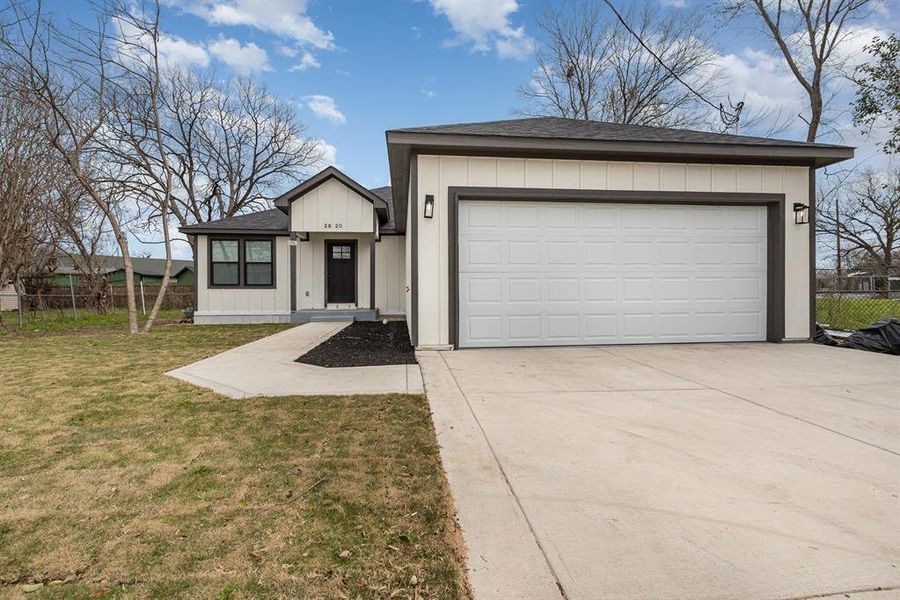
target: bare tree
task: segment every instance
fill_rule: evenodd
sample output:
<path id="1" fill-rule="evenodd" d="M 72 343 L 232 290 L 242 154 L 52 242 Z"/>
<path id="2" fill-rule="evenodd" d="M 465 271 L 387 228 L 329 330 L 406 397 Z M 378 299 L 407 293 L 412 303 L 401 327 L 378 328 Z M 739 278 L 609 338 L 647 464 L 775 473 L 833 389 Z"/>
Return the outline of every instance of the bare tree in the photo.
<path id="1" fill-rule="evenodd" d="M 171 238 L 169 228 L 173 176 L 163 142 L 160 93 L 162 77 L 158 0 L 144 2 L 108 1 L 94 5 L 96 22 L 90 26 L 72 22 L 64 32 L 42 16 L 39 3 L 32 13 L 15 4 L 11 7 L 13 36 L 6 36 L 4 46 L 23 68 L 19 69 L 46 116 L 43 125 L 46 137 L 74 179 L 101 212 L 123 256 L 130 332 L 138 333 L 133 267 L 129 250 L 127 214 L 138 213 L 154 221 L 163 238 L 167 263 L 160 289 L 143 329 L 149 333 L 163 301 L 171 271 Z"/>
<path id="2" fill-rule="evenodd" d="M 52 159 L 45 146 L 41 128 L 42 114 L 10 64 L 0 64 L 0 285 L 10 281 L 14 283 L 18 292 L 22 294 L 21 277 L 41 272 L 51 258 L 56 232 L 53 221 L 48 218 L 46 207 L 52 203 L 49 190 L 53 170 Z"/>
<path id="3" fill-rule="evenodd" d="M 278 100 L 267 90 L 244 78 L 220 86 L 211 79 L 186 71 L 176 71 L 171 74 L 162 90 L 164 141 L 169 160 L 173 166 L 177 184 L 173 193 L 172 211 L 179 224 L 186 225 L 230 217 L 243 211 L 266 208 L 286 182 L 303 180 L 321 158 L 319 144 L 305 136 L 306 131 L 291 103 Z"/>
<path id="4" fill-rule="evenodd" d="M 823 240 L 835 240 L 834 248 L 839 261 L 869 265 L 881 275 L 890 275 L 895 267 L 894 260 L 900 251 L 900 169 L 884 173 L 867 170 L 851 185 L 838 184 L 828 189 L 820 189 L 816 224 L 817 232 Z"/>
<path id="5" fill-rule="evenodd" d="M 54 176 L 53 200 L 47 203 L 46 210 L 58 232 L 58 238 L 55 245 L 57 253 L 68 258 L 79 274 L 79 287 L 86 288 L 91 307 L 100 314 L 106 312 L 109 302 L 103 268 L 99 261 L 108 240 L 108 229 L 105 217 L 102 212 L 85 193 L 81 185 L 68 176 L 66 171 L 62 170 Z"/>
<path id="6" fill-rule="evenodd" d="M 562 6 L 548 8 L 537 22 L 544 35 L 537 52 L 538 66 L 530 83 L 519 88 L 519 95 L 525 102 L 524 114 L 563 116 L 567 118 L 606 121 L 629 124 L 674 127 L 697 126 L 709 120 L 710 107 L 697 96 L 715 93 L 715 53 L 704 37 L 702 17 L 696 13 L 677 12 L 663 18 L 651 3 L 631 3 L 624 17 L 634 33 L 606 12 L 599 1 L 573 0 Z M 652 48 L 655 57 L 640 43 L 639 38 Z M 694 91 L 689 90 L 682 81 L 689 82 Z"/>
<path id="7" fill-rule="evenodd" d="M 166 149 L 163 130 L 162 81 L 164 76 L 160 48 L 160 5 L 158 0 L 141 3 L 114 0 L 109 6 L 108 16 L 116 25 L 114 40 L 116 51 L 110 58 L 119 73 L 114 92 L 117 98 L 110 113 L 109 126 L 99 138 L 105 152 L 111 161 L 118 165 L 121 179 L 117 181 L 136 202 L 149 227 L 157 229 L 161 233 L 165 254 L 165 268 L 156 297 L 144 325 L 144 333 L 150 332 L 162 306 L 171 276 L 172 258 L 170 223 L 174 174 Z"/>
<path id="8" fill-rule="evenodd" d="M 807 94 L 809 105 L 809 117 L 802 117 L 807 124 L 806 142 L 815 142 L 827 107 L 826 87 L 831 77 L 839 71 L 847 57 L 838 52 L 839 45 L 850 35 L 849 26 L 853 21 L 865 16 L 871 0 L 731 0 L 726 6 L 726 11 L 733 15 L 747 12 L 757 15 L 765 25 L 765 30 L 783 56 L 791 72 Z"/>
<path id="9" fill-rule="evenodd" d="M 65 33 L 56 28 L 43 14 L 39 3 L 33 11 L 19 4 L 12 4 L 5 11 L 9 21 L 5 34 L 0 41 L 5 52 L 10 55 L 30 93 L 40 107 L 45 138 L 64 166 L 106 217 L 123 258 L 130 333 L 138 333 L 138 326 L 133 275 L 127 232 L 122 219 L 122 209 L 115 177 L 95 178 L 97 172 L 93 167 L 103 163 L 103 149 L 98 138 L 108 125 L 110 113 L 116 101 L 114 75 L 109 69 L 115 63 L 111 55 L 115 46 L 107 30 L 110 22 L 102 15 L 98 15 L 95 26 L 90 28 L 74 25 L 74 33 Z"/>

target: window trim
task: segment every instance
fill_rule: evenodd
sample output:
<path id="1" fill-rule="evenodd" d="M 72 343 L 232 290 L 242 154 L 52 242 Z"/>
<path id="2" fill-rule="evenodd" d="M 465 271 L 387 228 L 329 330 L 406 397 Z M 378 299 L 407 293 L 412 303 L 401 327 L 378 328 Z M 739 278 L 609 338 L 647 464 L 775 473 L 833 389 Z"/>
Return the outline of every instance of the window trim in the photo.
<path id="1" fill-rule="evenodd" d="M 256 239 L 250 238 L 242 240 L 240 245 L 242 252 L 240 258 L 242 262 L 242 268 L 241 272 L 243 287 L 258 289 L 273 288 L 275 284 L 276 273 L 275 272 L 275 244 L 274 239 Z M 266 262 L 248 262 L 246 256 L 246 244 L 248 241 L 259 242 L 268 241 L 270 246 L 270 260 Z M 266 264 L 270 265 L 271 271 L 271 283 L 267 284 L 248 284 L 247 269 L 248 264 Z"/>
<path id="2" fill-rule="evenodd" d="M 210 240 L 209 249 L 209 282 L 211 287 L 219 287 L 223 288 L 230 287 L 239 287 L 241 279 L 241 254 L 241 241 L 237 238 L 219 238 L 215 240 Z M 229 283 L 224 283 L 214 284 L 214 264 L 220 264 L 237 265 L 237 283 L 233 284 Z M 236 251 L 237 257 L 237 261 L 215 261 L 213 254 L 213 244 L 216 242 L 234 242 L 237 246 Z"/>
<path id="3" fill-rule="evenodd" d="M 207 289 L 277 289 L 277 249 L 276 236 L 266 235 L 219 235 L 215 236 L 209 235 L 207 241 Z M 272 285 L 246 285 L 246 279 L 245 242 L 249 240 L 259 241 L 268 240 L 272 245 Z M 214 241 L 238 241 L 238 284 L 214 284 L 212 270 L 212 246 Z"/>

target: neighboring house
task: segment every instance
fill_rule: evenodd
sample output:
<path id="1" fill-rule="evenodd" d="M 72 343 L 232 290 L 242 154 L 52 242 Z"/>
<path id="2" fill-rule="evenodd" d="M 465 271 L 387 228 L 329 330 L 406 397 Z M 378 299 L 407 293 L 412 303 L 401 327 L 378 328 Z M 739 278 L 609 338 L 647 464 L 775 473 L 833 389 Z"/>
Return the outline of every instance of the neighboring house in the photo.
<path id="1" fill-rule="evenodd" d="M 132 257 L 132 262 L 135 283 L 143 281 L 145 285 L 157 285 L 161 283 L 165 270 L 165 259 Z M 109 284 L 116 285 L 124 285 L 125 277 L 124 261 L 121 256 L 109 255 L 100 255 L 96 257 L 100 273 L 104 276 Z M 69 276 L 76 285 L 81 272 L 71 258 L 67 256 L 57 258 L 57 267 L 44 276 L 52 285 L 69 285 Z M 170 280 L 170 284 L 187 285 L 193 285 L 194 281 L 193 262 L 186 260 L 173 260 Z"/>
<path id="2" fill-rule="evenodd" d="M 0 311 L 15 311 L 19 309 L 18 295 L 13 284 L 11 283 L 4 284 L 0 284 Z"/>
<path id="3" fill-rule="evenodd" d="M 387 131 L 391 187 L 367 190 L 335 168 L 328 168 L 279 198 L 274 209 L 181 229 L 197 237 L 197 323 L 281 322 L 347 318 L 374 319 L 380 314 L 406 314 L 413 344 L 423 348 L 810 339 L 814 324 L 814 169 L 852 158 L 852 147 L 545 117 Z"/>

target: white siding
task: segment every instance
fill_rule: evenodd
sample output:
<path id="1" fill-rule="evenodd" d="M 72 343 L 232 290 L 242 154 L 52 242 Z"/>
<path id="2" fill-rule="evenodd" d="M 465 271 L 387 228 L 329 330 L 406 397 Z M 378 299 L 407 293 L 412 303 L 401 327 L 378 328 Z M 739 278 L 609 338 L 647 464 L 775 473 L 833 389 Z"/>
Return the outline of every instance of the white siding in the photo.
<path id="1" fill-rule="evenodd" d="M 370 262 L 369 258 L 371 234 L 311 233 L 309 241 L 298 242 L 297 251 L 297 310 L 325 309 L 325 240 L 357 240 L 357 308 L 370 308 Z"/>
<path id="2" fill-rule="evenodd" d="M 7 284 L 3 285 L 0 285 L 0 311 L 14 311 L 18 310 L 18 297 L 15 288 L 12 284 Z"/>
<path id="3" fill-rule="evenodd" d="M 208 288 L 208 237 L 199 234 L 197 246 L 197 271 L 196 275 L 197 299 L 195 322 L 202 323 L 282 322 L 289 319 L 290 311 L 290 273 L 289 240 L 286 236 L 275 237 L 276 287 L 263 289 L 245 288 Z"/>
<path id="4" fill-rule="evenodd" d="M 406 314 L 406 245 L 405 236 L 383 236 L 380 242 L 376 242 L 376 305 L 382 314 Z"/>
<path id="5" fill-rule="evenodd" d="M 424 219 L 421 213 L 409 216 L 418 220 L 418 325 L 420 345 L 443 345 L 449 343 L 447 190 L 451 186 L 488 186 L 573 189 L 741 192 L 772 192 L 785 194 L 785 338 L 790 339 L 807 339 L 809 324 L 809 225 L 798 226 L 793 223 L 792 206 L 794 202 L 808 202 L 808 168 L 802 167 L 647 163 L 439 156 L 418 156 L 418 206 L 423 206 L 425 194 L 434 194 L 437 203 L 434 219 Z"/>
<path id="6" fill-rule="evenodd" d="M 315 188 L 291 203 L 291 230 L 298 232 L 331 231 L 343 233 L 374 232 L 374 205 L 336 179 L 330 179 Z"/>

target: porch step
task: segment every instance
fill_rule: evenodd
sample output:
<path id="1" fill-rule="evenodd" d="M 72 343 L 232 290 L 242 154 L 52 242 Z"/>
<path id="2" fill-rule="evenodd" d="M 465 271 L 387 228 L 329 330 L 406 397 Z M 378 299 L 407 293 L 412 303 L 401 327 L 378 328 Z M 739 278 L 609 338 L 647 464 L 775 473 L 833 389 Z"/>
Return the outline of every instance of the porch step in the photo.
<path id="1" fill-rule="evenodd" d="M 357 309 L 335 310 L 306 310 L 296 311 L 291 314 L 291 323 L 324 322 L 361 321 L 374 321 L 378 319 L 378 311 L 375 309 Z"/>

